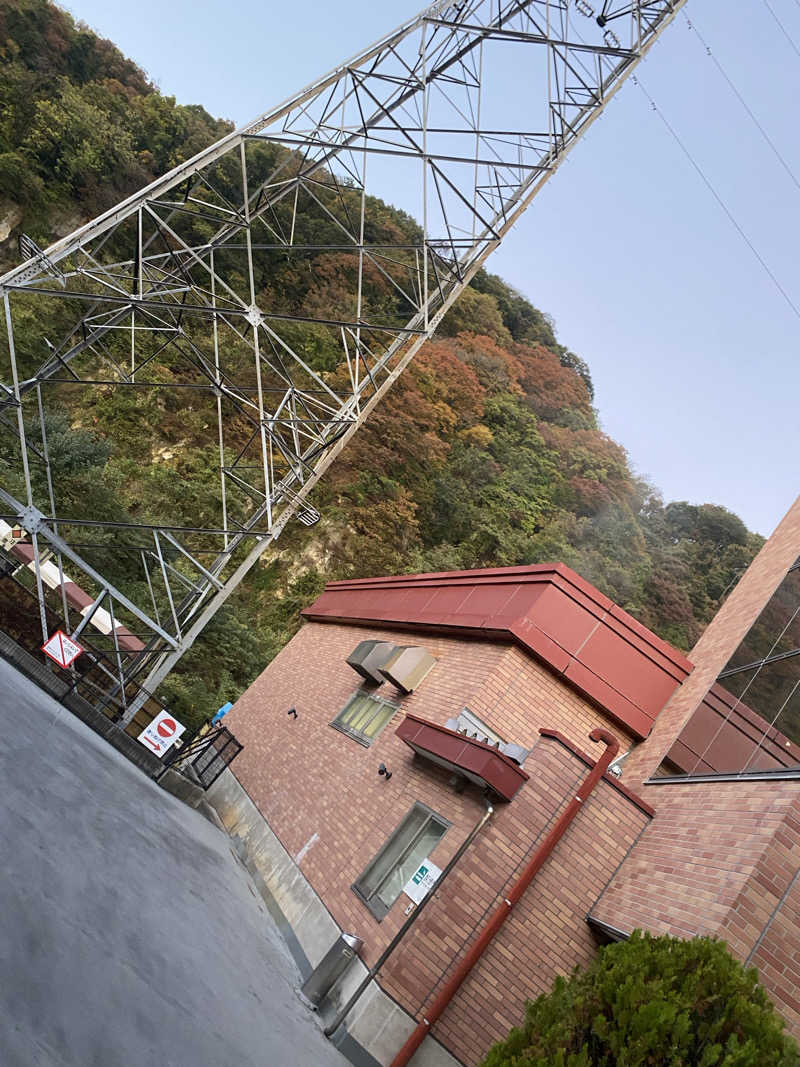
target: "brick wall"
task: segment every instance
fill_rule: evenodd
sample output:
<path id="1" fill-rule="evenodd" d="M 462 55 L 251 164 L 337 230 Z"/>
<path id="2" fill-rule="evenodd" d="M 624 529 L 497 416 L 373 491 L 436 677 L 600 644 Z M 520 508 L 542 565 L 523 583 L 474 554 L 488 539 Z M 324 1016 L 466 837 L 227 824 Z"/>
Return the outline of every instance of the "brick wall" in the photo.
<path id="1" fill-rule="evenodd" d="M 590 748 L 586 735 L 597 725 L 611 729 L 626 752 L 633 740 L 597 708 L 514 644 L 431 634 L 415 638 L 405 631 L 332 623 L 308 623 L 239 701 L 231 715 L 232 728 L 246 745 L 235 766 L 236 774 L 340 926 L 364 937 L 366 963 L 373 962 L 403 921 L 404 897 L 379 924 L 350 888 L 416 800 L 424 802 L 452 823 L 431 858 L 443 868 L 484 810 L 476 789 L 455 793 L 448 774 L 413 755 L 394 733 L 405 711 L 443 724 L 466 705 L 508 740 L 533 749 L 524 767 L 530 776 L 510 805 L 502 805 L 381 974 L 381 985 L 412 1015 L 424 1009 L 588 769 L 569 744 Z M 553 977 L 591 959 L 596 947 L 585 914 L 626 932 L 638 927 L 685 937 L 706 933 L 726 938 L 735 954 L 759 967 L 765 984 L 795 1033 L 800 1037 L 800 878 L 796 875 L 800 848 L 800 784 L 789 781 L 678 783 L 644 786 L 644 797 L 658 809 L 655 821 L 608 780 L 604 780 L 436 1027 L 436 1036 L 466 1064 L 477 1062 L 491 1044 L 522 1019 L 525 1001 L 550 987 Z M 624 769 L 625 784 L 637 789 L 654 771 L 800 552 L 800 498 L 729 597 L 692 653 L 697 668 L 662 711 L 649 738 L 632 750 Z M 330 728 L 330 723 L 361 682 L 344 659 L 364 638 L 423 643 L 439 661 L 417 691 L 404 698 L 386 684 L 378 692 L 398 705 L 398 714 L 369 749 Z M 540 726 L 560 730 L 567 742 L 537 737 Z M 393 772 L 389 783 L 376 774 L 381 761 Z M 299 711 L 296 722 L 285 714 L 292 705 Z"/>
<path id="2" fill-rule="evenodd" d="M 800 782 L 763 780 L 698 783 L 675 783 L 645 787 L 644 797 L 655 804 L 658 813 L 593 908 L 591 916 L 628 933 L 636 927 L 685 938 L 703 934 L 723 938 L 738 958 L 758 967 L 764 984 L 795 1036 L 800 1037 L 800 953 L 792 946 L 800 941 L 791 924 L 799 919 L 800 895 L 796 881 L 800 852 Z"/>
<path id="3" fill-rule="evenodd" d="M 800 881 L 797 869 L 786 888 L 784 897 L 779 900 L 762 932 L 763 936 L 749 956 L 748 963 L 756 967 L 763 982 L 787 1023 L 789 1031 L 800 1040 Z"/>
<path id="4" fill-rule="evenodd" d="M 406 710 L 443 723 L 459 711 L 506 653 L 503 646 L 441 639 L 425 643 L 439 662 L 418 691 L 405 698 L 386 684 L 377 691 L 398 704 L 398 713 L 369 749 L 329 726 L 362 681 L 344 660 L 359 641 L 370 637 L 399 642 L 399 635 L 384 631 L 307 623 L 240 699 L 230 714 L 231 729 L 245 746 L 234 767 L 236 775 L 293 857 L 310 844 L 299 865 L 341 926 L 365 938 L 365 960 L 371 964 L 403 921 L 402 906 L 396 905 L 380 925 L 349 888 L 416 800 L 421 800 L 453 823 L 432 856 L 440 867 L 445 864 L 485 809 L 473 789 L 459 796 L 453 792 L 447 772 L 431 772 L 393 733 Z M 376 773 L 379 763 L 386 763 L 394 776 L 387 782 Z M 285 714 L 294 705 L 299 713 L 296 721 Z"/>
<path id="5" fill-rule="evenodd" d="M 507 648 L 487 676 L 484 684 L 476 687 L 468 704 L 477 715 L 490 721 L 496 719 L 501 733 L 506 732 L 508 738 L 529 747 L 537 740 L 539 727 L 555 729 L 579 746 L 586 747 L 589 732 L 601 724 L 618 739 L 621 752 L 625 752 L 633 742 L 632 735 L 611 721 L 586 700 L 579 696 L 549 671 L 519 649 L 512 646 Z"/>
<path id="6" fill-rule="evenodd" d="M 627 932 L 637 927 L 678 936 L 711 935 L 725 939 L 736 956 L 758 967 L 764 984 L 795 1036 L 800 1037 L 800 940 L 796 925 L 800 919 L 800 832 L 800 781 L 743 781 L 679 782 L 641 787 L 644 797 L 657 808 L 657 815 L 592 910 L 593 917 Z M 632 752 L 624 765 L 623 780 L 636 789 L 653 774 L 800 553 L 800 501 L 799 497 L 708 627 L 690 655 L 696 669 L 663 709 L 649 737 Z"/>
<path id="7" fill-rule="evenodd" d="M 467 1064 L 479 1062 L 490 1046 L 523 1021 L 525 1002 L 550 989 L 554 978 L 592 960 L 598 945 L 585 919 L 589 908 L 648 821 L 648 815 L 606 781 L 601 782 L 433 1030 L 436 1037 Z M 525 764 L 531 778 L 512 805 L 516 826 L 497 824 L 493 833 L 487 833 L 421 920 L 411 944 L 398 963 L 406 966 L 403 976 L 390 969 L 386 989 L 399 999 L 411 999 L 408 981 L 415 962 L 427 952 L 428 930 L 448 931 L 458 946 L 457 958 L 469 946 L 516 879 L 520 867 L 529 858 L 588 772 L 588 766 L 557 740 L 542 737 Z M 438 991 L 437 981 L 417 1003 L 423 1011 Z M 440 971 L 440 977 L 450 976 L 454 961 Z M 510 839 L 517 843 L 513 854 L 506 851 Z M 487 872 L 495 872 L 494 881 L 487 882 Z"/>
<path id="8" fill-rule="evenodd" d="M 773 534 L 765 544 L 705 631 L 690 654 L 690 659 L 695 665 L 694 671 L 673 695 L 659 715 L 648 738 L 631 754 L 624 767 L 624 778 L 634 789 L 653 774 L 712 685 L 800 553 L 800 498 L 799 496 Z"/>
<path id="9" fill-rule="evenodd" d="M 416 800 L 425 803 L 452 823 L 431 857 L 442 868 L 484 812 L 483 800 L 472 786 L 457 795 L 446 772 L 414 756 L 393 732 L 406 711 L 443 724 L 466 705 L 508 739 L 534 749 L 524 768 L 531 777 L 511 804 L 497 806 L 495 816 L 382 972 L 381 984 L 408 1012 L 416 1013 L 483 922 L 491 907 L 588 770 L 585 762 L 557 740 L 537 736 L 541 726 L 557 729 L 581 749 L 593 748 L 586 735 L 598 724 L 613 730 L 625 751 L 631 738 L 607 722 L 602 713 L 518 649 L 505 644 L 426 635 L 423 643 L 439 661 L 417 691 L 404 698 L 386 684 L 377 693 L 398 703 L 398 714 L 368 749 L 328 725 L 361 683 L 344 659 L 359 641 L 369 637 L 409 644 L 409 634 L 347 625 L 308 623 L 281 652 L 230 712 L 231 728 L 245 746 L 233 769 L 256 804 L 341 927 L 365 938 L 364 960 L 372 963 L 404 920 L 404 897 L 379 924 L 349 888 Z M 609 782 L 603 781 L 504 930 L 437 1027 L 438 1038 L 466 1063 L 472 1063 L 522 1018 L 525 999 L 550 986 L 553 977 L 590 958 L 596 945 L 585 921 L 586 912 L 649 817 Z M 393 772 L 388 783 L 376 773 L 381 761 Z M 296 706 L 296 721 L 285 713 Z"/>

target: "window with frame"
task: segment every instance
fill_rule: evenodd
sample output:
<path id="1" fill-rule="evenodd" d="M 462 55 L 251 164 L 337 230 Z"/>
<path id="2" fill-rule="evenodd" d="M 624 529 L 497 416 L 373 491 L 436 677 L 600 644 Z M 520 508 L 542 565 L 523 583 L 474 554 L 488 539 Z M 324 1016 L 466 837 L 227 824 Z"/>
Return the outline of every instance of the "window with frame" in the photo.
<path id="1" fill-rule="evenodd" d="M 671 778 L 696 775 L 742 775 L 750 773 L 796 773 L 800 768 L 800 560 L 796 560 L 737 648 L 653 776 Z"/>
<path id="2" fill-rule="evenodd" d="M 387 701 L 359 690 L 350 699 L 330 725 L 351 737 L 365 746 L 371 745 L 398 710 L 397 706 Z"/>
<path id="3" fill-rule="evenodd" d="M 421 863 L 428 858 L 449 827 L 450 823 L 423 804 L 417 802 L 352 887 L 357 896 L 363 901 L 379 921 L 383 919 Z"/>

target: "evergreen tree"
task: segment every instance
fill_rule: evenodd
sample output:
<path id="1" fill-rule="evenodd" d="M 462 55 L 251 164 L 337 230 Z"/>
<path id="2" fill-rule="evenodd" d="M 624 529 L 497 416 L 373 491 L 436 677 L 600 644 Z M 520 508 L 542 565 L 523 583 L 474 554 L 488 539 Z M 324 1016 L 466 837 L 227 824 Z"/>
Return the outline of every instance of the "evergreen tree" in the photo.
<path id="1" fill-rule="evenodd" d="M 524 1024 L 491 1049 L 481 1067 L 797 1067 L 800 1057 L 797 1045 L 783 1030 L 783 1023 L 758 981 L 756 969 L 744 967 L 730 955 L 724 943 L 710 938 L 680 939 L 634 931 L 629 941 L 607 946 L 583 972 L 577 968 L 569 978 L 558 977 L 551 992 L 528 1004 Z"/>

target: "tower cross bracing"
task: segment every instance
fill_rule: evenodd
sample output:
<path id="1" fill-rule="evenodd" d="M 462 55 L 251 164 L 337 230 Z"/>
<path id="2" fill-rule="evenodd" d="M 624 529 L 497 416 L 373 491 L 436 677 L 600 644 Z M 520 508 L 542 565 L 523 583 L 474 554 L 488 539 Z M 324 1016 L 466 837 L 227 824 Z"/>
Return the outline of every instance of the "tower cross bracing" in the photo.
<path id="1" fill-rule="evenodd" d="M 26 238 L 21 265 L 0 278 L 5 342 L 0 353 L 0 421 L 6 474 L 0 493 L 0 543 L 21 534 L 27 548 L 23 577 L 37 599 L 45 639 L 55 611 L 67 633 L 85 632 L 104 654 L 103 672 L 126 721 L 156 687 L 293 516 L 310 525 L 319 518 L 308 493 L 439 324 L 444 314 L 672 19 L 685 0 L 529 0 L 466 0 L 433 5 L 302 90 L 44 251 Z M 168 499 L 143 500 L 133 515 L 88 514 L 61 506 L 48 433 L 48 411 L 77 397 L 97 403 L 120 391 L 130 398 L 131 426 L 165 408 L 189 412 L 208 429 L 208 465 L 197 476 L 197 519 L 191 526 L 174 522 Z M 274 280 L 335 264 L 338 297 L 329 307 L 307 298 L 299 307 Z M 374 224 L 369 195 L 387 189 L 415 221 L 404 233 Z M 335 366 L 315 359 L 313 340 L 336 343 Z M 374 299 L 375 279 L 394 296 L 390 306 Z M 127 565 L 108 568 L 110 544 Z"/>

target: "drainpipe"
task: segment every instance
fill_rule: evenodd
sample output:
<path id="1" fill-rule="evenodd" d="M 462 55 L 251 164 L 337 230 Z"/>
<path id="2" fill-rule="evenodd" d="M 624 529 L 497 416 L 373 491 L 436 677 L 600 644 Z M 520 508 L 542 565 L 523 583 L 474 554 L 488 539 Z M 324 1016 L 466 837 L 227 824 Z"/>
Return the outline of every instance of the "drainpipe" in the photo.
<path id="1" fill-rule="evenodd" d="M 406 920 L 345 1005 L 340 1010 L 335 1017 L 324 1029 L 325 1036 L 330 1037 L 339 1027 L 383 965 L 403 939 L 407 932 L 436 893 L 472 842 L 493 814 L 494 808 L 489 799 L 485 798 L 486 809 L 484 814 L 472 829 L 444 869 L 441 875 L 429 892 Z"/>
<path id="2" fill-rule="evenodd" d="M 593 742 L 605 742 L 607 748 L 521 873 L 516 883 L 494 913 L 479 937 L 457 966 L 456 970 L 437 996 L 428 1012 L 423 1017 L 389 1067 L 406 1067 L 433 1024 L 438 1020 L 458 990 L 540 870 L 562 836 L 617 754 L 619 745 L 611 733 L 601 728 L 596 728 L 588 735 Z"/>

